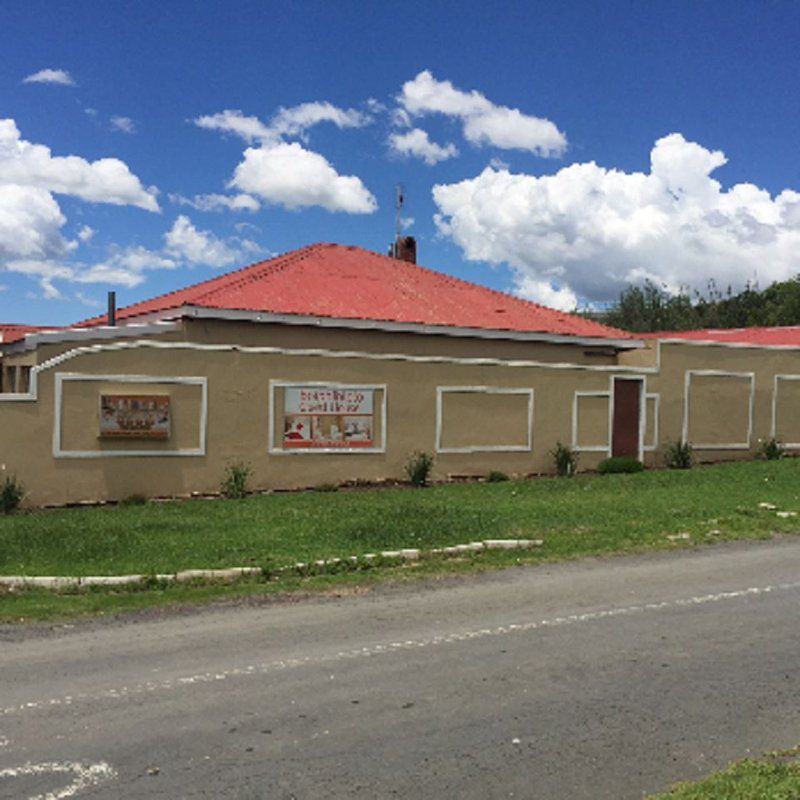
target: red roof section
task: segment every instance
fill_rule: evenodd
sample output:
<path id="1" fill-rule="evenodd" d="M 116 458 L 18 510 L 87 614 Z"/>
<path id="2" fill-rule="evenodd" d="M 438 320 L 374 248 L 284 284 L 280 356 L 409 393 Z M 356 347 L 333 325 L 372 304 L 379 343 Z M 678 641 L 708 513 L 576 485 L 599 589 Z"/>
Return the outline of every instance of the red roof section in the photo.
<path id="1" fill-rule="evenodd" d="M 214 278 L 210 280 L 117 310 L 117 320 L 128 320 L 185 306 L 291 315 L 537 333 L 595 338 L 634 339 L 633 335 L 578 316 L 558 311 L 406 262 L 356 247 L 322 243 L 313 245 Z M 106 317 L 97 317 L 80 325 L 104 324 Z"/>
<path id="2" fill-rule="evenodd" d="M 6 344 L 22 340 L 29 333 L 33 333 L 38 331 L 52 329 L 42 326 L 34 326 L 21 324 L 5 323 L 0 323 L 0 344 Z"/>
<path id="3" fill-rule="evenodd" d="M 686 340 L 744 344 L 749 344 L 755 346 L 800 346 L 800 326 L 778 326 L 774 327 L 756 327 L 729 329 L 707 329 L 683 331 L 673 331 L 637 334 L 642 338 L 653 338 L 671 340 Z"/>

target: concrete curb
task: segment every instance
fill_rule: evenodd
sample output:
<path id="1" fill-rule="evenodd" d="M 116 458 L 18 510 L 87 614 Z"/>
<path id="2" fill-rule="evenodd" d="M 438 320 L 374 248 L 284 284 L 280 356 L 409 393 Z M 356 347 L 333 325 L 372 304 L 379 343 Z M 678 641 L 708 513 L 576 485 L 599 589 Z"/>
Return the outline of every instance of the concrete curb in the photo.
<path id="1" fill-rule="evenodd" d="M 260 567 L 237 567 L 221 569 L 191 569 L 167 574 L 145 575 L 141 574 L 79 577 L 69 576 L 0 576 L 0 586 L 12 589 L 43 588 L 55 591 L 88 587 L 130 587 L 144 585 L 152 580 L 163 583 L 185 583 L 195 581 L 233 582 L 246 577 L 266 577 L 290 574 L 303 576 L 311 574 L 329 574 L 356 569 L 360 566 L 371 566 L 418 561 L 425 557 L 456 557 L 476 554 L 486 550 L 505 550 L 530 549 L 542 546 L 544 542 L 540 539 L 492 539 L 424 551 L 410 548 L 339 558 L 297 563 L 266 571 Z"/>

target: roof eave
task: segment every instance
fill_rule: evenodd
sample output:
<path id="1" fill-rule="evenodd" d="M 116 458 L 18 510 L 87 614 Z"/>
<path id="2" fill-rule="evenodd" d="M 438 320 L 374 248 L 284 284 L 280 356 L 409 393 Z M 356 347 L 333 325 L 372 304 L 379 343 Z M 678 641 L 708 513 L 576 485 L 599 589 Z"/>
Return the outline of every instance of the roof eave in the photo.
<path id="1" fill-rule="evenodd" d="M 4 353 L 16 353 L 34 350 L 41 345 L 71 342 L 83 343 L 97 341 L 120 338 L 131 338 L 135 337 L 161 334 L 174 331 L 179 329 L 179 325 L 176 321 L 168 320 L 159 320 L 145 323 L 135 323 L 113 326 L 103 326 L 80 328 L 68 328 L 50 331 L 45 331 L 26 334 L 24 338 L 8 343 L 3 344 L 2 349 Z"/>
<path id="2" fill-rule="evenodd" d="M 592 337 L 531 331 L 515 331 L 499 329 L 470 328 L 453 326 L 360 319 L 288 314 L 242 310 L 210 308 L 205 306 L 185 305 L 168 311 L 169 318 L 184 317 L 199 319 L 215 319 L 239 321 L 361 330 L 375 330 L 468 338 L 539 342 L 608 347 L 621 350 L 639 349 L 645 346 L 642 340 L 606 337 Z"/>

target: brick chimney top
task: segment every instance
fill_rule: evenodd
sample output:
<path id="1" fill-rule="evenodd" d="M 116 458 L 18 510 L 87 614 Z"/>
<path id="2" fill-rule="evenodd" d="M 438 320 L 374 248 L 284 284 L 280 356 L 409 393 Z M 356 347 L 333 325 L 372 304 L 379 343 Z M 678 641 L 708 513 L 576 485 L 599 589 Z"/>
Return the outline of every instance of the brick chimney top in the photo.
<path id="1" fill-rule="evenodd" d="M 390 255 L 396 259 L 405 261 L 416 265 L 416 252 L 417 248 L 415 238 L 411 236 L 398 236 L 395 243 L 390 246 Z"/>

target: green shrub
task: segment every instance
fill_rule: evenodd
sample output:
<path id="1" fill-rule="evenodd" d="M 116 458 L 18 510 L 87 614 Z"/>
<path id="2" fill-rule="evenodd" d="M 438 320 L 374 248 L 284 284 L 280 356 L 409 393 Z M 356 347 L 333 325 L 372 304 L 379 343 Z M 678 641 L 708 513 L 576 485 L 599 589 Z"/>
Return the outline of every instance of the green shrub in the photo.
<path id="1" fill-rule="evenodd" d="M 147 504 L 148 499 L 145 495 L 138 493 L 134 493 L 123 498 L 119 503 L 120 506 L 138 506 Z"/>
<path id="2" fill-rule="evenodd" d="M 638 459 L 628 456 L 616 456 L 602 460 L 598 466 L 598 473 L 603 474 L 637 473 L 644 470 L 644 465 Z"/>
<path id="3" fill-rule="evenodd" d="M 10 514 L 18 509 L 24 497 L 25 493 L 23 484 L 13 475 L 6 475 L 0 487 L 0 509 L 5 514 Z"/>
<path id="4" fill-rule="evenodd" d="M 759 448 L 759 455 L 767 460 L 778 460 L 784 457 L 785 453 L 785 449 L 781 442 L 773 436 L 771 438 L 761 441 Z"/>
<path id="5" fill-rule="evenodd" d="M 691 468 L 693 461 L 693 454 L 691 445 L 687 442 L 675 441 L 671 441 L 666 444 L 664 455 L 666 466 L 671 469 L 687 469 Z"/>
<path id="6" fill-rule="evenodd" d="M 498 470 L 493 470 L 489 472 L 486 480 L 491 483 L 509 481 L 509 476 L 505 473 Z"/>
<path id="7" fill-rule="evenodd" d="M 577 453 L 570 447 L 563 444 L 559 440 L 554 448 L 550 452 L 554 460 L 557 474 L 562 477 L 570 477 L 574 475 L 577 469 L 578 457 Z"/>
<path id="8" fill-rule="evenodd" d="M 250 466 L 242 461 L 228 465 L 225 469 L 224 476 L 220 487 L 222 495 L 230 499 L 240 499 L 245 497 L 248 492 L 248 482 L 252 471 Z"/>
<path id="9" fill-rule="evenodd" d="M 406 474 L 410 483 L 415 486 L 420 487 L 427 485 L 434 462 L 434 457 L 430 454 L 424 451 L 414 451 L 409 458 L 405 468 Z"/>

